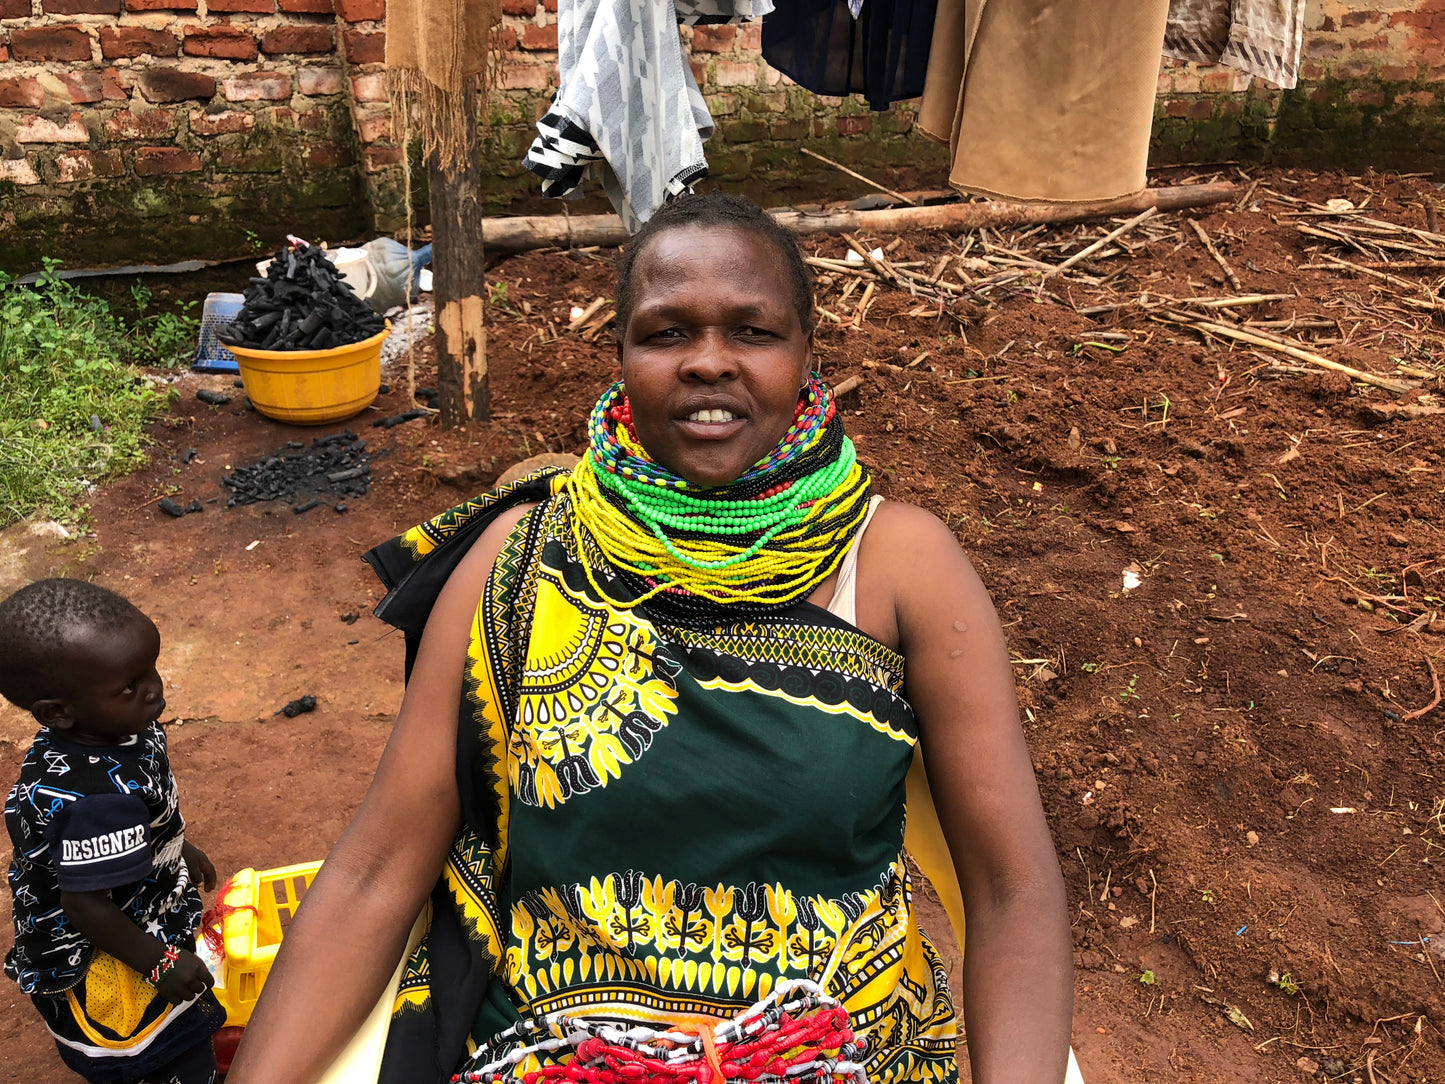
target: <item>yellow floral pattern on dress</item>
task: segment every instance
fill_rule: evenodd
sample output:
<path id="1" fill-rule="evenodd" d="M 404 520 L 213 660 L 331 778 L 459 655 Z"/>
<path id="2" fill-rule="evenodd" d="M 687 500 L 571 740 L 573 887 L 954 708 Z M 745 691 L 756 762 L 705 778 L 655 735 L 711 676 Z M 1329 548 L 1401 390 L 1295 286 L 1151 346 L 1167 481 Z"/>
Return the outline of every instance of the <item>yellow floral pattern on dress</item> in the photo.
<path id="1" fill-rule="evenodd" d="M 677 711 L 675 678 L 682 668 L 657 639 L 652 627 L 628 611 L 607 608 L 570 589 L 556 573 L 544 568 L 538 575 L 531 639 L 528 644 L 516 721 L 509 737 L 509 768 L 513 792 L 524 803 L 549 809 L 585 792 L 604 786 L 647 752 L 655 736 Z"/>

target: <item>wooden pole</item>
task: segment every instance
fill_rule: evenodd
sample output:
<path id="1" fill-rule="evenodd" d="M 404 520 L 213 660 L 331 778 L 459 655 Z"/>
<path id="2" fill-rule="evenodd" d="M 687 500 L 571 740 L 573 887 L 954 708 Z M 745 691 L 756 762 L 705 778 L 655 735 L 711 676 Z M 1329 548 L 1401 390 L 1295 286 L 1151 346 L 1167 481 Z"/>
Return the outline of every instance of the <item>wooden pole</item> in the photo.
<path id="1" fill-rule="evenodd" d="M 1218 203 L 1236 198 L 1238 188 L 1230 183 L 1216 183 L 1151 189 L 1121 199 L 1096 203 L 1016 203 L 1001 201 L 968 202 L 868 211 L 840 210 L 772 212 L 782 226 L 797 234 L 834 234 L 864 230 L 881 234 L 917 229 L 933 229 L 954 233 L 984 227 L 1013 227 L 1136 214 L 1151 208 L 1163 212 Z M 615 215 L 561 216 L 490 218 L 481 226 L 486 245 L 493 251 L 517 252 L 546 247 L 615 246 L 623 244 L 629 236 Z"/>
<path id="2" fill-rule="evenodd" d="M 466 150 L 452 171 L 442 169 L 433 155 L 427 159 L 433 232 L 433 263 L 436 328 L 437 377 L 441 425 L 452 429 L 490 420 L 489 386 L 484 319 L 485 295 L 482 216 L 480 200 L 481 164 L 479 142 L 474 128 Z"/>

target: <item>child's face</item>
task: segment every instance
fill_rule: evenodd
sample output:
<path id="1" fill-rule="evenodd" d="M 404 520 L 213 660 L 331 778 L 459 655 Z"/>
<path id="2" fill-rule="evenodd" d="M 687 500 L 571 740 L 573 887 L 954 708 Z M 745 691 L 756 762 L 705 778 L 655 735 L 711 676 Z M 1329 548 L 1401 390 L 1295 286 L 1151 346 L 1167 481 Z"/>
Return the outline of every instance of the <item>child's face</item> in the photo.
<path id="1" fill-rule="evenodd" d="M 59 698 L 64 714 L 49 725 L 61 727 L 70 739 L 83 744 L 111 745 L 143 731 L 164 711 L 163 682 L 156 668 L 160 645 L 159 632 L 151 621 L 139 616 L 123 630 L 88 635 L 70 645 L 65 664 L 73 676 L 70 690 Z"/>

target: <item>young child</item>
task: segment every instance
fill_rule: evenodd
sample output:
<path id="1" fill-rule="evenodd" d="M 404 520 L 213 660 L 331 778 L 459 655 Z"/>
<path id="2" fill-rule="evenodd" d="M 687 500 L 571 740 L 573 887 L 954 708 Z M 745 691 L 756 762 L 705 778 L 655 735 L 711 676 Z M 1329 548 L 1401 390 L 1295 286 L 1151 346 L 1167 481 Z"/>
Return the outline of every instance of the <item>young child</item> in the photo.
<path id="1" fill-rule="evenodd" d="M 0 601 L 0 695 L 33 714 L 41 726 L 4 808 L 14 854 L 8 878 L 14 900 L 15 946 L 4 959 L 4 972 L 30 994 L 68 1067 L 95 1084 L 207 1084 L 216 1073 L 211 1037 L 224 1021 L 224 1012 L 210 991 L 213 979 L 193 950 L 202 908 L 196 880 L 213 890 L 216 870 L 201 851 L 186 841 L 164 734 L 157 721 L 165 706 L 157 662 L 161 638 L 154 624 L 125 598 L 97 586 L 74 579 L 44 579 Z"/>

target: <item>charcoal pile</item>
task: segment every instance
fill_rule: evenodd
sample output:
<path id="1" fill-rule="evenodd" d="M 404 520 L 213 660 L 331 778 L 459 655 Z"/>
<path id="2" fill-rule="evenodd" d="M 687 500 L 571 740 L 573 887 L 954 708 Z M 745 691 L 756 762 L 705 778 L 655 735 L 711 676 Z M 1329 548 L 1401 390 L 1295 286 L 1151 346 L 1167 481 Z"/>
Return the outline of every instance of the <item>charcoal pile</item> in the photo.
<path id="1" fill-rule="evenodd" d="M 385 330 L 385 321 L 350 288 L 319 246 L 304 244 L 282 249 L 270 263 L 265 277 L 252 277 L 241 310 L 231 322 L 217 328 L 217 337 L 228 346 L 277 351 L 330 349 L 363 341 Z"/>
<path id="2" fill-rule="evenodd" d="M 349 429 L 313 441 L 309 448 L 301 442 L 292 442 L 256 463 L 235 469 L 222 480 L 232 492 L 227 501 L 228 507 L 266 501 L 290 501 L 303 494 L 325 500 L 363 496 L 369 490 L 371 457 L 364 441 Z M 301 502 L 306 511 L 317 505 L 318 499 Z M 345 511 L 344 501 L 336 506 L 338 511 Z"/>

